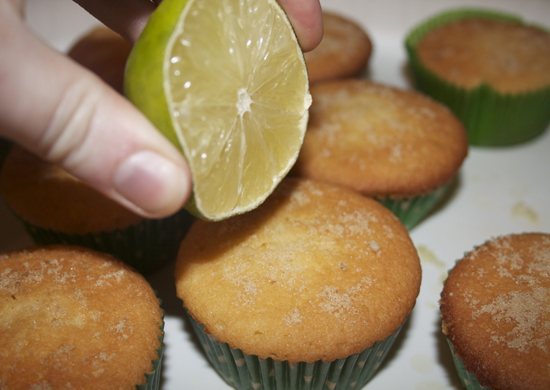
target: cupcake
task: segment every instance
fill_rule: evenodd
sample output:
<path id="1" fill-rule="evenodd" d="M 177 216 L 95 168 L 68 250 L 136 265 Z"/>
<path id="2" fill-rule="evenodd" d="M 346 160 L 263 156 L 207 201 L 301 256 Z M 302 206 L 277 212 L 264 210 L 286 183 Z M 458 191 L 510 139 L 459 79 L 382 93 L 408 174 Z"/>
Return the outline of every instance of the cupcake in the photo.
<path id="1" fill-rule="evenodd" d="M 416 92 L 403 90 L 364 80 L 349 79 L 320 83 L 310 89 L 313 99 L 308 127 L 300 154 L 292 171 L 293 175 L 319 180 L 351 188 L 367 196 L 376 198 L 397 215 L 409 230 L 427 215 L 445 194 L 467 154 L 468 144 L 463 125 L 446 107 Z"/>
<path id="2" fill-rule="evenodd" d="M 324 34 L 322 40 L 318 46 L 313 50 L 304 54 L 308 71 L 310 84 L 321 81 L 358 76 L 365 71 L 372 52 L 372 43 L 369 37 L 363 28 L 353 21 L 344 16 L 329 12 L 323 12 L 323 24 Z"/>
<path id="3" fill-rule="evenodd" d="M 228 384 L 238 389 L 283 389 L 302 390 L 360 388 L 370 379 L 383 360 L 413 308 L 419 291 L 421 271 L 418 255 L 405 228 L 393 214 L 377 202 L 348 189 L 305 179 L 286 178 L 263 204 L 251 212 L 219 222 L 196 221 L 181 246 L 175 270 L 177 293 L 182 300 L 197 334 L 211 363 Z"/>
<path id="4" fill-rule="evenodd" d="M 512 145 L 527 141 L 542 133 L 550 123 L 550 32 L 540 27 L 524 23 L 516 16 L 486 10 L 460 9 L 440 14 L 426 21 L 409 33 L 406 42 L 411 71 L 418 89 L 449 106 L 463 122 L 467 128 L 470 144 L 486 146 Z"/>
<path id="5" fill-rule="evenodd" d="M 141 389 L 153 390 L 158 388 L 163 350 L 163 313 L 154 291 L 141 275 L 109 255 L 83 248 L 66 246 L 41 247 L 0 255 L 0 385 L 1 389 Z"/>
<path id="6" fill-rule="evenodd" d="M 108 253 L 125 262 L 143 274 L 154 272 L 170 261 L 175 259 L 180 243 L 194 219 L 186 210 L 182 210 L 170 217 L 159 219 L 147 219 L 137 215 L 93 189 L 52 163 L 48 163 L 19 147 L 14 146 L 10 151 L 0 172 L 0 191 L 8 207 L 24 224 L 34 242 L 39 245 L 60 244 L 79 245 Z"/>
<path id="7" fill-rule="evenodd" d="M 450 272 L 442 293 L 440 302 L 443 332 L 447 337 L 460 378 L 465 389 L 472 390 L 489 388 L 503 390 L 541 390 L 550 388 L 550 234 L 536 233 L 525 233 L 503 236 L 492 239 L 465 255 Z"/>

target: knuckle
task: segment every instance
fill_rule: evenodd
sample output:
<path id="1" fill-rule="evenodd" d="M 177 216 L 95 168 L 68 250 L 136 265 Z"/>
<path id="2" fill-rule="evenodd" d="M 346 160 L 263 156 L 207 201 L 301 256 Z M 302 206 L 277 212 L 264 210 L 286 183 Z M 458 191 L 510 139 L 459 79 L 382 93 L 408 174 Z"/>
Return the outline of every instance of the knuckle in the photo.
<path id="1" fill-rule="evenodd" d="M 102 90 L 102 86 L 100 85 L 91 78 L 84 77 L 70 83 L 61 96 L 42 139 L 42 147 L 45 156 L 48 160 L 59 163 L 67 163 L 68 159 L 79 160 L 78 156 L 86 142 L 92 130 L 92 124 L 101 102 Z"/>

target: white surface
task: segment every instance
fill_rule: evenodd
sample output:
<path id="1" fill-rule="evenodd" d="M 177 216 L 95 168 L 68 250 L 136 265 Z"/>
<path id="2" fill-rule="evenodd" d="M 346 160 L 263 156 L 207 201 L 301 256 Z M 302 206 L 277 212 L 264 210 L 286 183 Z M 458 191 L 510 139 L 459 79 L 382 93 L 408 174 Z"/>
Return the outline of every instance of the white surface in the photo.
<path id="1" fill-rule="evenodd" d="M 550 232 L 550 131 L 541 137 L 521 146 L 494 149 L 473 147 L 461 170 L 459 182 L 443 205 L 411 232 L 411 236 L 422 257 L 423 281 L 415 309 L 384 364 L 367 386 L 369 390 L 406 389 L 423 390 L 460 389 L 460 383 L 454 369 L 449 351 L 439 327 L 438 299 L 446 272 L 464 252 L 496 235 L 533 231 Z M 428 16 L 453 6 L 483 6 L 517 13 L 529 21 L 550 27 L 550 0 L 482 0 L 476 1 L 454 0 L 321 0 L 325 9 L 337 11 L 359 22 L 369 34 L 374 44 L 374 53 L 370 65 L 369 77 L 373 80 L 405 88 L 410 86 L 405 75 L 406 61 L 403 40 L 410 28 Z M 211 368 L 200 348 L 185 317 L 173 285 L 172 268 L 172 263 L 148 279 L 158 291 L 166 313 L 166 348 L 161 386 L 162 390 L 189 389 L 225 390 L 230 389 Z M 64 51 L 83 33 L 97 22 L 70 0 L 27 0 L 27 20 L 32 29 L 56 50 Z M 7 211 L 0 201 L 0 251 L 23 248 L 31 243 L 20 225 Z"/>

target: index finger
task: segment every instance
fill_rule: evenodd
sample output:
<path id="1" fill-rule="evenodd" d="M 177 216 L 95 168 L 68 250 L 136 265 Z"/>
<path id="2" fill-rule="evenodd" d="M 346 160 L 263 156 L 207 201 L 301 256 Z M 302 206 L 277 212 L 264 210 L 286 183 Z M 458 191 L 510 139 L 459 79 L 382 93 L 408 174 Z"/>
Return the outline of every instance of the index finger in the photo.
<path id="1" fill-rule="evenodd" d="M 120 0 L 116 1 L 108 0 L 73 0 L 106 25 L 121 35 L 132 44 L 138 38 L 156 6 L 153 2 L 146 0 Z M 278 0 L 279 4 L 284 8 L 295 30 L 299 43 L 304 51 L 309 51 L 315 48 L 322 39 L 323 31 L 321 6 L 319 0 Z"/>
<path id="2" fill-rule="evenodd" d="M 300 45 L 305 52 L 313 50 L 321 41 L 323 34 L 322 9 L 319 0 L 278 0 L 279 4 L 284 8 L 294 28 L 300 44 Z"/>

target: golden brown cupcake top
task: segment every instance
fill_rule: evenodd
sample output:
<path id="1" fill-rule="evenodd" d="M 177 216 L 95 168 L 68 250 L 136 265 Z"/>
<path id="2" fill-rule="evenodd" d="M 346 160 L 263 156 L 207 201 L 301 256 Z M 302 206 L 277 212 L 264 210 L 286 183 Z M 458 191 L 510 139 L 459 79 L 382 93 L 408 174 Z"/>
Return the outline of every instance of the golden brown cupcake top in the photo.
<path id="1" fill-rule="evenodd" d="M 21 148 L 14 146 L 6 157 L 0 173 L 0 190 L 8 206 L 23 220 L 38 227 L 68 234 L 80 234 L 108 232 L 138 224 L 143 218 L 133 213 L 122 206 L 93 189 L 55 165 L 44 161 Z"/>
<path id="2" fill-rule="evenodd" d="M 446 183 L 456 174 L 467 154 L 468 142 L 463 125 L 446 107 L 416 92 L 403 90 L 363 80 L 339 80 L 312 85 L 311 91 L 313 102 L 310 111 L 310 118 L 302 149 L 292 174 L 349 187 L 369 196 L 411 197 L 429 192 Z"/>
<path id="3" fill-rule="evenodd" d="M 361 352 L 395 333 L 411 312 L 419 291 L 421 272 L 418 255 L 405 228 L 392 213 L 377 202 L 348 189 L 307 180 L 286 178 L 265 202 L 257 210 L 220 222 L 196 221 L 181 245 L 175 273 L 178 294 L 193 317 L 220 341 L 249 354 L 278 361 L 300 362 L 331 361 Z"/>
<path id="4" fill-rule="evenodd" d="M 0 388 L 8 389 L 135 389 L 135 385 L 145 383 L 145 374 L 153 370 L 152 361 L 159 358 L 156 349 L 161 347 L 159 338 L 162 334 L 162 312 L 154 292 L 145 279 L 129 267 L 107 255 L 76 247 L 53 246 L 0 255 L 0 362 Z"/>
<path id="5" fill-rule="evenodd" d="M 473 373 L 482 385 L 501 390 L 514 389 L 550 389 L 550 234 L 526 233 L 496 238 L 478 247 L 460 260 L 452 270 L 445 284 L 440 303 L 443 322 L 443 330 L 451 342 L 457 354 L 462 360 L 467 370 Z"/>
<path id="6" fill-rule="evenodd" d="M 356 76 L 365 70 L 372 51 L 372 44 L 369 37 L 362 27 L 348 18 L 331 12 L 323 12 L 323 25 L 324 33 L 321 43 L 313 50 L 304 54 L 308 71 L 310 83 L 333 79 Z"/>
<path id="7" fill-rule="evenodd" d="M 445 24 L 427 33 L 419 42 L 416 48 L 420 62 L 430 70 L 444 79 L 460 87 L 471 89 L 485 83 L 502 93 L 520 93 L 550 87 L 550 33 L 539 28 L 506 21 L 489 19 L 464 19 Z"/>

